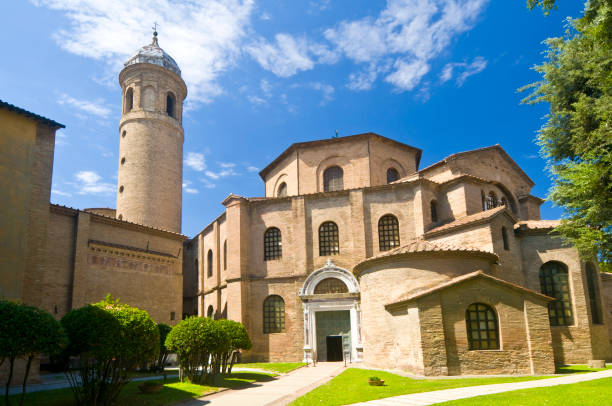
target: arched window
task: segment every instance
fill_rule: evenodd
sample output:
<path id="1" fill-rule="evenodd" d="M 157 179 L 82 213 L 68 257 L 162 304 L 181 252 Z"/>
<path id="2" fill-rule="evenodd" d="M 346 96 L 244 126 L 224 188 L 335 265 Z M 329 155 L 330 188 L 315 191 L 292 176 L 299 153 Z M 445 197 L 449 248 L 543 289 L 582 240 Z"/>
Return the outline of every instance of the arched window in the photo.
<path id="1" fill-rule="evenodd" d="M 509 244 L 506 227 L 502 227 L 501 229 L 501 233 L 503 242 L 503 246 L 504 250 L 509 250 Z"/>
<path id="2" fill-rule="evenodd" d="M 282 240 L 281 231 L 275 227 L 271 227 L 266 230 L 264 234 L 264 261 L 278 259 L 282 257 Z"/>
<path id="3" fill-rule="evenodd" d="M 212 277 L 213 273 L 213 255 L 212 250 L 209 250 L 207 254 L 207 275 L 208 277 Z"/>
<path id="4" fill-rule="evenodd" d="M 125 111 L 126 113 L 132 111 L 133 107 L 133 90 L 131 87 L 127 89 L 125 99 Z"/>
<path id="5" fill-rule="evenodd" d="M 314 294 L 325 294 L 344 293 L 348 293 L 348 288 L 344 282 L 337 278 L 331 277 L 323 280 L 317 284 L 314 290 Z"/>
<path id="6" fill-rule="evenodd" d="M 223 269 L 226 270 L 227 268 L 227 240 L 225 240 L 223 246 Z"/>
<path id="7" fill-rule="evenodd" d="M 468 306 L 466 313 L 466 320 L 469 348 L 471 350 L 491 350 L 500 348 L 499 341 L 498 325 L 497 318 L 493 309 L 488 305 L 480 303 L 475 303 Z"/>
<path id="8" fill-rule="evenodd" d="M 497 207 L 498 205 L 498 201 L 495 192 L 491 191 L 487 200 L 487 209 L 491 209 Z"/>
<path id="9" fill-rule="evenodd" d="M 437 203 L 436 200 L 432 200 L 430 203 L 431 221 L 434 223 L 438 221 L 437 207 Z"/>
<path id="10" fill-rule="evenodd" d="M 548 304 L 549 314 L 549 318 L 551 326 L 564 326 L 573 324 L 573 318 L 570 294 L 568 270 L 564 265 L 558 262 L 546 262 L 540 269 L 539 275 L 541 288 L 541 292 L 546 295 L 554 298 L 557 300 Z"/>
<path id="11" fill-rule="evenodd" d="M 319 228 L 319 256 L 334 255 L 339 254 L 339 234 L 337 225 L 333 222 L 324 222 Z"/>
<path id="12" fill-rule="evenodd" d="M 175 109 L 176 99 L 173 93 L 171 92 L 167 92 L 166 103 L 166 110 L 167 114 L 171 117 L 176 118 L 175 113 Z"/>
<path id="13" fill-rule="evenodd" d="M 287 195 L 287 184 L 284 182 L 282 182 L 279 186 L 277 192 L 277 197 L 286 197 Z"/>
<path id="14" fill-rule="evenodd" d="M 387 184 L 391 183 L 400 179 L 399 172 L 394 168 L 389 168 L 387 171 Z"/>
<path id="15" fill-rule="evenodd" d="M 214 310 L 212 305 L 209 305 L 207 311 L 207 317 L 209 318 L 213 318 L 214 314 Z"/>
<path id="16" fill-rule="evenodd" d="M 586 270 L 587 282 L 589 294 L 589 299 L 591 311 L 592 324 L 603 324 L 600 295 L 598 282 L 599 276 L 595 267 L 590 263 L 586 263 Z"/>
<path id="17" fill-rule="evenodd" d="M 380 251 L 384 251 L 400 246 L 399 226 L 397 218 L 393 215 L 389 214 L 380 218 L 378 224 L 379 245 Z"/>
<path id="18" fill-rule="evenodd" d="M 284 301 L 279 295 L 271 295 L 264 300 L 263 307 L 263 329 L 264 334 L 271 333 L 281 333 L 285 331 L 285 308 Z"/>
<path id="19" fill-rule="evenodd" d="M 324 180 L 324 191 L 326 192 L 343 190 L 343 170 L 338 166 L 333 166 L 326 169 L 323 176 Z"/>

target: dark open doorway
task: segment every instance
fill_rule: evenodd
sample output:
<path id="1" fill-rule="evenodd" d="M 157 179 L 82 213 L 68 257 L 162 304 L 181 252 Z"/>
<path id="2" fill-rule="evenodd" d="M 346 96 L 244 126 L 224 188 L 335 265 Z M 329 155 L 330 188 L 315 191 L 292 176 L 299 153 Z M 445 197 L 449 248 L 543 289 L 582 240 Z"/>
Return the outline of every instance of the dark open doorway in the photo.
<path id="1" fill-rule="evenodd" d="M 342 348 L 342 336 L 326 336 L 327 356 L 327 361 L 332 362 L 339 361 L 343 361 Z"/>

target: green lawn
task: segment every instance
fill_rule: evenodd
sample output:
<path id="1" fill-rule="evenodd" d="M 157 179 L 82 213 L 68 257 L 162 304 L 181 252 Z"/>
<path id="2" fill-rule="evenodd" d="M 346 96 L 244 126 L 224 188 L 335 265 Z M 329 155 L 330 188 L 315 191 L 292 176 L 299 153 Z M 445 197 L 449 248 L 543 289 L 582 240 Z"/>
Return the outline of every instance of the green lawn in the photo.
<path id="1" fill-rule="evenodd" d="M 568 374 L 579 373 L 594 372 L 601 371 L 609 369 L 612 369 L 612 365 L 607 365 L 606 368 L 600 369 L 590 368 L 586 365 L 564 365 L 566 366 L 557 367 L 556 372 L 558 374 Z"/>
<path id="2" fill-rule="evenodd" d="M 275 372 L 280 373 L 287 373 L 307 364 L 306 363 L 300 362 L 295 362 L 293 363 L 245 363 L 235 364 L 234 367 L 243 368 L 250 368 L 266 370 Z"/>
<path id="3" fill-rule="evenodd" d="M 532 380 L 550 378 L 529 376 L 517 377 L 489 378 L 427 379 L 415 379 L 381 371 L 350 368 L 328 382 L 294 401 L 289 405 L 296 406 L 321 405 L 330 406 L 343 405 L 405 394 L 423 392 L 469 386 Z M 384 386 L 368 386 L 368 378 L 372 376 L 376 376 L 386 381 Z"/>
<path id="4" fill-rule="evenodd" d="M 598 406 L 609 405 L 612 400 L 612 378 L 604 378 L 580 383 L 513 391 L 492 395 L 482 396 L 449 402 L 442 403 L 439 405 L 454 406 L 471 405 L 478 406 L 484 406 L 488 405 L 495 406 L 515 405 L 526 406 L 555 405 L 563 405 Z"/>
<path id="5" fill-rule="evenodd" d="M 178 382 L 177 378 L 169 379 L 163 389 L 158 394 L 142 394 L 138 388 L 143 382 L 130 382 L 122 391 L 118 400 L 117 406 L 140 406 L 171 405 L 178 402 L 201 396 L 207 393 L 215 392 L 223 388 L 233 388 L 245 386 L 250 383 L 268 381 L 274 379 L 275 374 L 243 372 L 236 372 L 219 380 L 212 386 Z M 69 388 L 55 390 L 30 393 L 26 395 L 24 406 L 70 406 L 74 404 L 73 394 Z M 12 395 L 10 404 L 18 404 L 19 395 Z M 2 399 L 0 403 L 4 404 Z"/>

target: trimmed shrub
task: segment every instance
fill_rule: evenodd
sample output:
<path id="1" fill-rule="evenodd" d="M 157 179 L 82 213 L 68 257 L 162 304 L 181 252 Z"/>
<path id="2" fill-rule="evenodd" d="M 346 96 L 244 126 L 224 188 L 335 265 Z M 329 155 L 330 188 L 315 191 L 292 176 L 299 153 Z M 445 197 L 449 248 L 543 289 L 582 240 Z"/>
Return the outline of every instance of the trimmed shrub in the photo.
<path id="1" fill-rule="evenodd" d="M 219 319 L 217 322 L 222 330 L 224 330 L 228 336 L 229 340 L 228 346 L 224 350 L 221 355 L 221 365 L 223 373 L 231 373 L 233 366 L 236 361 L 241 350 L 248 350 L 252 348 L 252 344 L 246 329 L 243 324 L 232 320 L 224 319 Z"/>
<path id="2" fill-rule="evenodd" d="M 66 336 L 60 325 L 49 313 L 37 308 L 0 299 L 0 365 L 7 359 L 9 363 L 9 373 L 5 388 L 5 396 L 6 404 L 9 405 L 9 387 L 12 380 L 15 360 L 23 357 L 26 361 L 26 368 L 23 379 L 22 388 L 22 394 L 19 405 L 23 404 L 28 376 L 33 358 L 40 353 L 53 355 L 59 352 L 66 343 Z"/>
<path id="3" fill-rule="evenodd" d="M 70 369 L 66 372 L 78 405 L 108 405 L 114 402 L 122 389 L 130 380 L 128 372 L 140 364 L 157 357 L 159 350 L 159 331 L 155 322 L 151 319 L 146 311 L 121 303 L 107 296 L 105 300 L 72 311 L 65 315 L 61 322 L 70 340 L 70 344 L 67 349 L 67 355 L 77 357 L 79 362 L 75 369 Z"/>
<path id="4" fill-rule="evenodd" d="M 190 381 L 194 383 L 200 383 L 207 379 L 208 375 L 214 375 L 214 366 L 219 354 L 223 352 L 228 346 L 229 338 L 226 332 L 220 328 L 218 323 L 209 318 L 193 316 L 183 320 L 174 327 L 172 329 L 168 335 L 165 343 L 168 350 L 176 353 L 180 364 L 180 378 L 182 382 L 185 377 Z"/>
<path id="5" fill-rule="evenodd" d="M 166 339 L 168 334 L 173 328 L 167 324 L 159 323 L 158 326 L 160 341 L 159 355 L 153 365 L 151 369 L 153 371 L 163 372 L 168 358 L 169 352 L 165 344 Z"/>

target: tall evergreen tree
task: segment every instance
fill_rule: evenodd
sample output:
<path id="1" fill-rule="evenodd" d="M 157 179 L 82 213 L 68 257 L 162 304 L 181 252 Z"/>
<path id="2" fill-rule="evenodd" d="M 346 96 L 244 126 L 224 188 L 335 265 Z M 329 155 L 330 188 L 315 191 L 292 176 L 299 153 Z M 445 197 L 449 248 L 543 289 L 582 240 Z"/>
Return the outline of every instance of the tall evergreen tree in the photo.
<path id="1" fill-rule="evenodd" d="M 537 140 L 541 148 L 541 155 L 546 159 L 554 184 L 547 199 L 566 210 L 561 223 L 556 229 L 566 241 L 575 245 L 585 258 L 598 259 L 606 264 L 612 263 L 612 0 L 591 0 L 586 3 L 583 17 L 569 20 L 564 36 L 545 40 L 548 47 L 545 62 L 535 68 L 543 76 L 542 80 L 522 88 L 533 90 L 524 103 L 547 102 L 550 106 L 546 124 L 540 129 Z M 528 0 L 528 8 L 540 6 L 547 12 L 555 7 L 554 0 Z"/>

